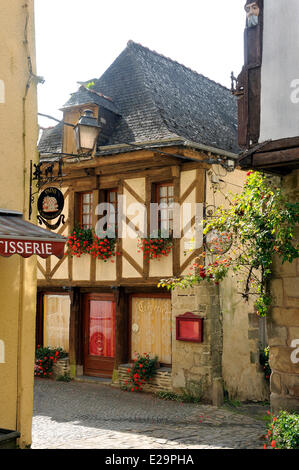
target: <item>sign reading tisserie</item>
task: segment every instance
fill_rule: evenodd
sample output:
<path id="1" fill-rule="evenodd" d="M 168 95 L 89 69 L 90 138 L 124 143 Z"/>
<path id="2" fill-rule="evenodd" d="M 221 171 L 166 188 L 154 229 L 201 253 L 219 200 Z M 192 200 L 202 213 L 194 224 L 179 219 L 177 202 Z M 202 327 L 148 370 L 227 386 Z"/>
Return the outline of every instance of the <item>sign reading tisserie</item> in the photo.
<path id="1" fill-rule="evenodd" d="M 47 258 L 48 256 L 53 255 L 59 257 L 63 256 L 64 250 L 64 243 L 58 242 L 53 242 L 28 240 L 0 239 L 0 255 L 7 257 L 17 254 L 25 258 L 29 257 L 33 255 L 38 255 L 43 258 Z"/>

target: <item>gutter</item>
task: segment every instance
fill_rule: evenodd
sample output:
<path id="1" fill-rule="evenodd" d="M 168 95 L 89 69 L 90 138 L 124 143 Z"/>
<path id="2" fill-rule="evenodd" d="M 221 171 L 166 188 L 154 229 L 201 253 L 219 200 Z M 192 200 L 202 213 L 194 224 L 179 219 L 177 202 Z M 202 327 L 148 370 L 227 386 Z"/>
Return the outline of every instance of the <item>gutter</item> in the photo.
<path id="1" fill-rule="evenodd" d="M 180 144 L 186 147 L 191 147 L 215 154 L 227 157 L 236 160 L 240 157 L 238 154 L 223 150 L 218 148 L 196 143 L 192 141 L 187 140 L 177 137 L 178 138 L 165 139 L 167 140 L 148 141 L 137 143 L 131 143 L 117 144 L 99 147 L 97 152 L 94 156 L 100 156 L 100 151 L 106 152 L 125 149 L 129 147 L 133 147 L 134 149 L 137 147 L 141 150 L 148 146 L 148 148 L 159 146 L 175 144 Z"/>

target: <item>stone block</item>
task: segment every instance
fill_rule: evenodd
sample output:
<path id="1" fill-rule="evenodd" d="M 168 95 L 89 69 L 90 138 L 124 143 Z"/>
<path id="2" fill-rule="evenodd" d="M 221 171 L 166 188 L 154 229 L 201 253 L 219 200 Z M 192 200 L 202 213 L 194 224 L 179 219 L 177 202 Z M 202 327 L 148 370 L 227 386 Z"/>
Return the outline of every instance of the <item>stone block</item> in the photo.
<path id="1" fill-rule="evenodd" d="M 69 375 L 70 375 L 70 369 L 69 360 L 68 358 L 64 358 L 57 361 L 53 366 L 53 376 L 55 379 L 62 376 Z"/>
<path id="2" fill-rule="evenodd" d="M 298 310 L 299 308 L 299 298 L 289 296 L 285 296 L 285 306 L 290 308 L 294 308 Z"/>
<path id="3" fill-rule="evenodd" d="M 215 378 L 214 380 L 213 378 L 212 393 L 212 402 L 213 406 L 220 407 L 223 405 L 224 401 L 224 397 L 223 382 L 222 378 Z"/>
<path id="4" fill-rule="evenodd" d="M 299 310 L 295 308 L 281 308 L 275 307 L 272 309 L 271 316 L 271 320 L 272 322 L 278 324 L 276 325 L 289 326 L 299 326 Z"/>
<path id="5" fill-rule="evenodd" d="M 270 389 L 272 393 L 281 394 L 281 375 L 277 373 L 273 373 L 271 374 L 270 383 Z"/>
<path id="6" fill-rule="evenodd" d="M 299 172 L 297 171 L 292 171 L 292 172 L 284 177 L 282 183 L 283 187 L 287 193 L 289 193 L 293 191 L 295 189 L 299 187 Z"/>
<path id="7" fill-rule="evenodd" d="M 273 413 L 276 413 L 281 410 L 285 410 L 299 412 L 299 399 L 292 397 L 283 395 L 279 395 L 275 393 L 271 393 L 270 396 L 270 401 L 271 409 Z"/>
<path id="8" fill-rule="evenodd" d="M 288 333 L 287 328 L 282 326 L 278 326 L 271 322 L 269 322 L 267 326 L 267 330 L 268 342 L 269 346 L 272 346 L 287 345 L 287 341 Z"/>
<path id="9" fill-rule="evenodd" d="M 273 305 L 276 306 L 283 306 L 284 304 L 283 282 L 283 280 L 281 279 L 273 279 L 271 282 L 271 287 L 270 285 L 271 293 L 271 294 L 273 298 Z"/>
<path id="10" fill-rule="evenodd" d="M 177 370 L 173 371 L 173 375 L 172 380 L 174 390 L 175 389 L 185 388 L 186 384 L 186 380 L 183 368 L 178 370 L 176 369 Z"/>
<path id="11" fill-rule="evenodd" d="M 254 340 L 259 338 L 259 330 L 257 329 L 250 329 L 252 330 L 248 330 L 248 338 L 249 340 L 253 339 Z"/>
<path id="12" fill-rule="evenodd" d="M 299 278 L 297 277 L 289 277 L 283 279 L 283 283 L 284 289 L 286 296 L 291 297 L 299 298 Z M 295 262 L 294 265 L 295 267 Z"/>
<path id="13" fill-rule="evenodd" d="M 273 346 L 275 347 L 270 347 L 269 362 L 272 371 L 277 371 L 282 373 L 299 374 L 299 364 L 294 364 L 291 360 L 291 355 L 294 350 L 292 348 L 284 346 Z"/>
<path id="14" fill-rule="evenodd" d="M 256 352 L 251 351 L 250 354 L 250 362 L 251 364 L 255 364 L 259 363 L 259 354 L 260 353 Z"/>
<path id="15" fill-rule="evenodd" d="M 272 267 L 275 277 L 296 276 L 296 261 L 289 263 L 288 262 L 282 263 L 280 258 L 276 255 L 277 256 L 273 256 L 273 262 Z"/>
<path id="16" fill-rule="evenodd" d="M 282 375 L 281 380 L 283 384 L 283 389 L 285 394 L 299 399 L 299 372 L 298 370 L 298 375 L 288 375 L 286 374 Z"/>
<path id="17" fill-rule="evenodd" d="M 248 316 L 249 327 L 252 328 L 259 328 L 260 318 L 256 313 L 249 313 Z"/>
<path id="18" fill-rule="evenodd" d="M 288 330 L 288 340 L 287 345 L 290 346 L 293 340 L 299 340 L 299 326 L 297 327 L 289 327 Z M 299 313 L 298 314 L 299 316 Z"/>

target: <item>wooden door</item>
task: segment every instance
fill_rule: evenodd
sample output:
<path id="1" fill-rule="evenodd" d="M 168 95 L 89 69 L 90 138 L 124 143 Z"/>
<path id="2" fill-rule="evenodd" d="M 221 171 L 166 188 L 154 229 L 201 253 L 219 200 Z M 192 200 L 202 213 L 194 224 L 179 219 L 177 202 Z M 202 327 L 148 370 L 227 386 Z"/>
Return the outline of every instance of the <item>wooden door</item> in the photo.
<path id="1" fill-rule="evenodd" d="M 68 354 L 69 350 L 69 342 L 70 320 L 70 307 L 71 303 L 69 295 L 64 295 L 53 293 L 43 295 L 43 310 L 44 314 L 43 323 L 43 346 L 46 347 L 63 348 Z"/>
<path id="2" fill-rule="evenodd" d="M 112 377 L 115 355 L 115 307 L 114 296 L 107 294 L 87 294 L 84 299 L 84 374 L 89 376 L 106 377 Z"/>
<path id="3" fill-rule="evenodd" d="M 161 294 L 136 294 L 131 296 L 131 352 L 131 360 L 136 352 L 140 354 L 148 353 L 152 356 L 158 356 L 158 361 L 163 365 L 170 366 L 172 361 L 172 330 L 171 299 L 169 296 Z"/>

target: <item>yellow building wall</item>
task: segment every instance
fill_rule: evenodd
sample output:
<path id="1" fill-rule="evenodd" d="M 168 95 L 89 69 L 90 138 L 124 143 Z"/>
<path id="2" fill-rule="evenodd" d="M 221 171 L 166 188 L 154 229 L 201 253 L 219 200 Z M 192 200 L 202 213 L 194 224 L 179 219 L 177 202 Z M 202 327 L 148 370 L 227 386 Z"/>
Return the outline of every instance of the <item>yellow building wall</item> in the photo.
<path id="1" fill-rule="evenodd" d="M 30 77 L 27 58 L 31 57 L 32 67 L 35 72 L 34 17 L 33 0 L 22 2 L 18 0 L 11 0 L 7 2 L 1 2 L 0 29 L 1 52 L 0 57 L 0 158 L 1 162 L 0 183 L 0 208 L 22 211 L 28 218 L 29 162 L 37 163 L 36 143 L 38 134 L 37 127 L 36 83 L 32 79 L 26 94 L 26 86 Z M 10 258 L 0 258 L 0 339 L 5 347 L 4 362 L 0 361 L 0 427 L 19 431 L 21 435 L 19 442 L 20 447 L 31 445 L 31 432 L 33 400 L 36 294 L 36 257 L 25 259 L 15 255 Z"/>

